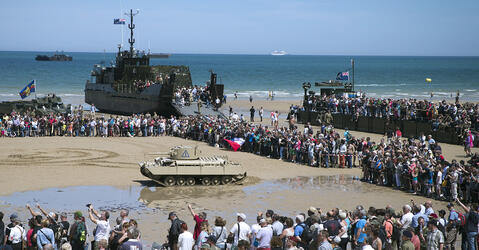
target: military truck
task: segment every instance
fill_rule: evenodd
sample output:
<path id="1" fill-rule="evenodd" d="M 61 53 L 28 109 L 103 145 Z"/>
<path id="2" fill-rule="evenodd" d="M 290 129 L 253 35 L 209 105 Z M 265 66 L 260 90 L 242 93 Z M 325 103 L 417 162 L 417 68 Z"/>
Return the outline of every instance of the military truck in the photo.
<path id="1" fill-rule="evenodd" d="M 201 152 L 198 147 L 184 146 L 177 146 L 170 149 L 168 156 L 155 158 L 153 162 L 140 162 L 139 164 L 141 173 L 146 177 L 151 179 L 162 186 L 190 186 L 198 184 L 205 185 L 224 185 L 232 183 L 237 183 L 243 180 L 247 174 L 240 164 L 228 161 L 227 156 L 201 156 Z"/>

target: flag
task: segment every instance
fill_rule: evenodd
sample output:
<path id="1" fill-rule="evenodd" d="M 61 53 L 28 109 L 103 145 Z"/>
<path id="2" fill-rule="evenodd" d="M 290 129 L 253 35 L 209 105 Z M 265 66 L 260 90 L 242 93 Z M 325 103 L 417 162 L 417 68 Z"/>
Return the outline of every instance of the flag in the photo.
<path id="1" fill-rule="evenodd" d="M 35 80 L 33 80 L 23 88 L 19 93 L 19 94 L 21 97 L 23 99 L 29 96 L 31 92 L 35 92 Z"/>
<path id="2" fill-rule="evenodd" d="M 114 19 L 114 24 L 125 24 L 126 20 L 124 19 Z"/>
<path id="3" fill-rule="evenodd" d="M 234 151 L 236 151 L 244 144 L 245 140 L 242 138 L 233 138 L 233 140 L 223 139 L 228 142 L 228 143 Z"/>
<path id="4" fill-rule="evenodd" d="M 433 81 L 431 80 L 433 79 L 429 78 L 424 79 L 427 81 L 425 82 L 431 83 Z"/>
<path id="5" fill-rule="evenodd" d="M 336 80 L 340 80 L 345 81 L 349 80 L 349 72 L 347 71 L 345 72 L 339 72 L 337 75 Z"/>

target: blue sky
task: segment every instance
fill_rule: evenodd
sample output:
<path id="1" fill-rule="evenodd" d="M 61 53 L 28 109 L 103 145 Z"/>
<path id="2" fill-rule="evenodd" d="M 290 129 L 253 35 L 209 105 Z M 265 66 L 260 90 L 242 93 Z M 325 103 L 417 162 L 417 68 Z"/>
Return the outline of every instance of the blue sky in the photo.
<path id="1" fill-rule="evenodd" d="M 442 0 L 304 0 L 199 0 L 195 1 L 179 0 L 89 0 L 75 1 L 53 0 L 26 0 L 22 1 L 3 1 L 0 19 L 2 26 L 0 41 L 0 50 L 51 51 L 59 50 L 96 52 L 113 51 L 121 40 L 120 25 L 113 25 L 113 19 L 126 16 L 119 14 L 130 8 L 141 10 L 136 19 L 136 48 L 148 49 L 148 41 L 153 52 L 188 53 L 266 54 L 274 50 L 284 50 L 292 54 L 333 55 L 435 55 L 479 56 L 479 0 L 450 1 Z M 125 46 L 127 30 L 125 25 Z"/>

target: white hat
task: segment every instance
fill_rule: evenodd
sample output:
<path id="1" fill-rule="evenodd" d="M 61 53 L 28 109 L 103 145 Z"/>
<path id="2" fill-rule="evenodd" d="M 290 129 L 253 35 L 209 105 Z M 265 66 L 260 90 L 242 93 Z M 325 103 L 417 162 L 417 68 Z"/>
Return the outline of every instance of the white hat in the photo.
<path id="1" fill-rule="evenodd" d="M 296 220 L 297 218 L 300 222 L 304 222 L 304 216 L 300 214 L 296 216 Z"/>
<path id="2" fill-rule="evenodd" d="M 244 220 L 246 220 L 246 215 L 243 213 L 236 213 L 236 216 L 240 217 Z"/>

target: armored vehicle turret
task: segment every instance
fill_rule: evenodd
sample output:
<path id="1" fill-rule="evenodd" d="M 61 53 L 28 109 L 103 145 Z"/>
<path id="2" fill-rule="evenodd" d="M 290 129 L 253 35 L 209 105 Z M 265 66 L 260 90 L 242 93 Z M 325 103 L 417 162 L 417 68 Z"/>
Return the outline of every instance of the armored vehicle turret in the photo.
<path id="1" fill-rule="evenodd" d="M 203 156 L 198 147 L 184 146 L 178 146 L 170 149 L 170 152 L 165 154 L 168 156 L 155 158 L 153 162 L 143 162 L 139 163 L 141 173 L 145 176 L 151 179 L 162 186 L 187 185 L 189 186 L 197 184 L 208 185 L 215 185 L 237 183 L 241 181 L 247 176 L 240 164 L 228 161 L 227 156 Z"/>

